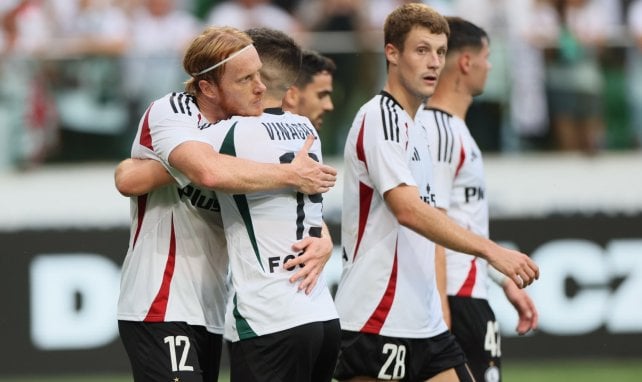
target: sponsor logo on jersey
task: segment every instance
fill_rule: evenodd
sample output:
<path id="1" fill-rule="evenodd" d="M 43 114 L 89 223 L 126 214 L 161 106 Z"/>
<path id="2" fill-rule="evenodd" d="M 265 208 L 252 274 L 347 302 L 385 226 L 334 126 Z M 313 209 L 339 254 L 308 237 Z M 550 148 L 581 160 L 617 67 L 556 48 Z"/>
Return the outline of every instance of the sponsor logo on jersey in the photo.
<path id="1" fill-rule="evenodd" d="M 188 201 L 195 207 L 210 211 L 220 212 L 220 205 L 214 193 L 213 192 L 209 192 L 205 194 L 199 189 L 191 185 L 189 185 L 183 188 L 177 188 L 178 194 L 181 199 L 185 198 Z"/>
<path id="2" fill-rule="evenodd" d="M 476 201 L 484 200 L 485 198 L 485 189 L 482 187 L 465 187 L 464 190 L 465 203 L 468 203 Z"/>
<path id="3" fill-rule="evenodd" d="M 426 187 L 426 195 L 420 195 L 421 200 L 425 203 L 436 207 L 435 194 L 431 192 L 431 188 L 429 184 Z"/>

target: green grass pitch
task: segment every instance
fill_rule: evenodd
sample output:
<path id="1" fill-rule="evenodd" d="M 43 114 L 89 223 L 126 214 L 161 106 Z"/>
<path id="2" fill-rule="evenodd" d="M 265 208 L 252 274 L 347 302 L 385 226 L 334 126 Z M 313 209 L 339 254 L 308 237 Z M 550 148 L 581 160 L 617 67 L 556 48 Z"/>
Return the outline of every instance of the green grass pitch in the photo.
<path id="1" fill-rule="evenodd" d="M 504 361 L 503 372 L 503 381 L 508 382 L 539 382 L 543 381 L 550 382 L 602 382 L 606 381 L 629 382 L 642 382 L 642 359 L 616 360 L 589 359 L 585 360 L 533 361 Z M 125 375 L 111 376 L 65 375 L 67 376 L 13 377 L 0 376 L 0 382 L 131 382 L 131 378 Z M 218 382 L 229 382 L 227 373 L 223 372 Z"/>

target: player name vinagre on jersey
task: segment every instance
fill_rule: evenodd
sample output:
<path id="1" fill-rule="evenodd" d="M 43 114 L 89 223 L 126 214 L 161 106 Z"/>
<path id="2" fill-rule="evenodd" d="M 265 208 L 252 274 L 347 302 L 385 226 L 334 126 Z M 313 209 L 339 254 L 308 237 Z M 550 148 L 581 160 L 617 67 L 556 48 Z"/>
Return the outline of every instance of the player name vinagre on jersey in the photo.
<path id="1" fill-rule="evenodd" d="M 261 123 L 266 130 L 271 140 L 290 140 L 305 139 L 309 135 L 315 135 L 312 127 L 302 123 L 291 123 L 269 122 L 263 122 Z"/>

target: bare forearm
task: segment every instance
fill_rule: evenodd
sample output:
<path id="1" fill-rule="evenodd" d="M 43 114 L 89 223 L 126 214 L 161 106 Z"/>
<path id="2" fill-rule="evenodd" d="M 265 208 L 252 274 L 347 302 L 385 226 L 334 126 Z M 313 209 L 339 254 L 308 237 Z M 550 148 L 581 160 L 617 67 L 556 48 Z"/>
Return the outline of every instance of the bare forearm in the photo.
<path id="1" fill-rule="evenodd" d="M 169 156 L 170 165 L 186 176 L 192 183 L 205 188 L 214 189 L 230 193 L 247 193 L 291 187 L 307 194 L 313 194 L 327 192 L 334 184 L 336 180 L 336 170 L 316 162 L 307 156 L 307 150 L 297 153 L 291 164 L 276 164 L 260 163 L 217 153 L 210 145 L 200 142 L 190 141 L 182 144 L 175 148 Z"/>
<path id="2" fill-rule="evenodd" d="M 136 196 L 145 194 L 157 188 L 174 183 L 173 179 L 159 162 L 151 160 L 125 159 L 116 168 L 114 175 L 115 186 L 122 195 L 127 196 Z"/>
<path id="3" fill-rule="evenodd" d="M 539 277 L 539 270 L 536 264 L 524 254 L 514 250 L 507 249 L 484 237 L 477 235 L 458 225 L 438 210 L 424 203 L 420 198 L 416 187 L 401 185 L 385 193 L 386 202 L 400 223 L 438 244 L 450 249 L 486 259 L 491 265 L 514 281 L 520 287 L 527 286 Z"/>
<path id="4" fill-rule="evenodd" d="M 487 259 L 496 246 L 493 242 L 469 231 L 453 222 L 449 217 L 438 210 L 425 204 L 418 198 L 415 202 L 414 199 L 406 202 L 407 210 L 401 215 L 397 216 L 401 224 L 409 228 L 436 243 L 452 250 L 469 254 Z"/>
<path id="5" fill-rule="evenodd" d="M 206 183 L 200 185 L 208 188 L 215 189 L 229 193 L 247 193 L 271 190 L 283 188 L 297 188 L 296 175 L 291 165 L 285 164 L 275 164 L 259 163 L 235 157 L 219 154 L 217 168 L 209 171 L 215 171 L 215 176 L 202 176 Z"/>

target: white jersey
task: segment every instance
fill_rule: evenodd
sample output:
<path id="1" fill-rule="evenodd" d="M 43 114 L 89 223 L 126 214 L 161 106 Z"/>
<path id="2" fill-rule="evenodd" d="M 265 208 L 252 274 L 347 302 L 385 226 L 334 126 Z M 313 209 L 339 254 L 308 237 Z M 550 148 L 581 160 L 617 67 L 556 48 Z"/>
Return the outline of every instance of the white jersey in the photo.
<path id="1" fill-rule="evenodd" d="M 118 320 L 154 322 L 182 321 L 189 324 L 205 326 L 208 331 L 219 334 L 223 333 L 228 261 L 219 205 L 213 192 L 182 184 L 163 187 L 143 196 L 131 198 L 131 234 L 128 252 L 123 264 L 118 309 Z M 183 93 L 172 93 L 152 103 L 142 119 L 132 149 L 132 157 L 158 159 L 168 167 L 168 157 L 172 150 L 181 143 L 188 140 L 204 140 L 199 129 L 209 125 L 200 112 L 193 97 Z"/>
<path id="2" fill-rule="evenodd" d="M 343 271 L 335 299 L 341 322 L 342 329 L 402 338 L 428 338 L 444 332 L 447 328 L 443 320 L 440 299 L 435 283 L 434 244 L 408 228 L 401 226 L 384 201 L 384 193 L 402 184 L 416 186 L 424 202 L 431 203 L 433 198 L 430 181 L 431 160 L 424 127 L 414 124 L 410 117 L 390 94 L 382 92 L 363 106 L 357 114 L 347 138 L 344 156 L 345 164 L 342 221 Z"/>
<path id="3" fill-rule="evenodd" d="M 232 195 L 218 192 L 228 245 L 233 292 L 226 315 L 225 339 L 236 341 L 280 331 L 308 323 L 339 318 L 323 274 L 319 278 L 317 285 L 308 296 L 299 287 L 288 280 L 298 269 L 286 270 L 282 265 L 289 259 L 298 255 L 291 247 L 296 242 L 307 236 L 320 237 L 322 225 L 322 195 L 305 195 L 288 188 L 274 191 Z M 317 160 L 322 160 L 320 143 L 315 129 L 307 118 L 276 109 L 269 109 L 261 117 L 236 117 L 223 121 L 204 131 L 216 150 L 221 153 L 265 163 L 290 163 L 301 148 L 307 136 L 312 133 L 317 139 L 308 154 Z"/>
<path id="4" fill-rule="evenodd" d="M 437 207 L 445 209 L 452 220 L 476 234 L 485 237 L 489 237 L 488 218 L 488 205 L 485 193 L 486 191 L 483 162 L 481 152 L 463 120 L 440 110 L 429 108 L 423 108 L 418 111 L 415 119 L 425 125 L 428 131 L 433 164 L 433 172 Z M 488 266 L 486 260 L 470 255 L 446 249 L 447 279 L 447 295 L 487 299 L 487 290 Z"/>

